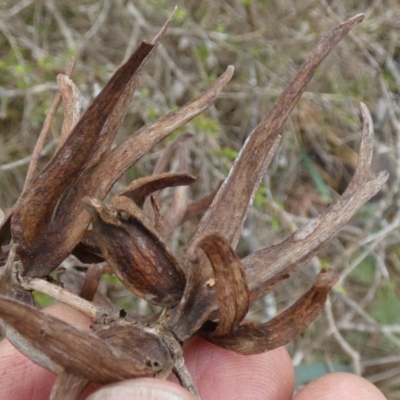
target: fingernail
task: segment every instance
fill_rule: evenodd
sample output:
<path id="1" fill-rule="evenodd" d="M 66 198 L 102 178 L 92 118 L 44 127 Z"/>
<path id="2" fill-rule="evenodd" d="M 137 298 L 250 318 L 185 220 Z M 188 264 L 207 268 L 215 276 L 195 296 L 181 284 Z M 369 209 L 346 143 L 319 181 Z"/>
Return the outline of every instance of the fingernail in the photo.
<path id="1" fill-rule="evenodd" d="M 161 388 L 157 381 L 144 379 L 142 380 L 133 380 L 121 382 L 116 384 L 110 385 L 99 390 L 87 397 L 87 400 L 162 400 L 188 400 L 188 397 L 181 395 L 172 389 L 172 390 Z"/>

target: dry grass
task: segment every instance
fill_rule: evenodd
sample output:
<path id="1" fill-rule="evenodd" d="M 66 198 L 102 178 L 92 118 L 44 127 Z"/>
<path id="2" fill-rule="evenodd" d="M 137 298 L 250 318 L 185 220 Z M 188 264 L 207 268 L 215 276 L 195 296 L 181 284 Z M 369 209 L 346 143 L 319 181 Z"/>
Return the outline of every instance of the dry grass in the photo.
<path id="1" fill-rule="evenodd" d="M 233 63 L 236 69 L 234 78 L 211 110 L 185 127 L 194 136 L 187 142 L 192 159 L 191 172 L 202 177 L 192 188 L 192 197 L 196 198 L 214 189 L 226 173 L 247 135 L 265 114 L 295 70 L 300 66 L 307 53 L 329 28 L 357 13 L 364 11 L 366 18 L 334 51 L 323 64 L 284 128 L 282 144 L 256 197 L 255 206 L 246 224 L 249 235 L 244 235 L 238 249 L 241 256 L 279 240 L 325 207 L 344 189 L 356 163 L 360 128 L 357 103 L 364 100 L 374 113 L 376 136 L 375 171 L 389 169 L 391 177 L 386 191 L 364 207 L 319 256 L 283 286 L 258 304 L 251 317 L 266 319 L 287 306 L 307 288 L 319 267 L 329 265 L 340 271 L 340 280 L 323 315 L 289 347 L 296 365 L 318 362 L 349 364 L 373 382 L 391 399 L 400 399 L 399 357 L 400 341 L 400 268 L 398 192 L 400 173 L 400 110 L 397 103 L 400 90 L 400 43 L 397 35 L 400 18 L 400 4 L 397 0 L 363 1 L 269 1 L 241 0 L 219 1 L 204 0 L 190 2 L 176 1 L 178 9 L 174 22 L 156 55 L 142 75 L 142 80 L 117 141 L 137 128 L 190 99 Z M 116 68 L 143 38 L 152 39 L 173 8 L 167 1 L 109 1 L 3 0 L 0 12 L 0 149 L 0 205 L 5 210 L 13 204 L 23 185 L 27 162 L 56 89 L 55 76 L 64 71 L 72 54 L 77 58 L 74 79 L 82 91 L 86 106 Z M 164 141 L 127 173 L 123 185 L 136 177 L 150 173 L 160 152 L 166 146 Z M 54 123 L 41 166 L 49 159 L 60 129 L 61 113 Z M 189 222 L 173 235 L 170 245 L 176 250 L 194 229 Z"/>

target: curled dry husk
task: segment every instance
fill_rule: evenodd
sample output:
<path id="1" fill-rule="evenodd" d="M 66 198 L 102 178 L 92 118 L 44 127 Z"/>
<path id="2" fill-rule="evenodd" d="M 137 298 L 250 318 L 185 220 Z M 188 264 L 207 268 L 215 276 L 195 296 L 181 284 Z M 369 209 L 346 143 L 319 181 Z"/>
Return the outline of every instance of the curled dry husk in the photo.
<path id="1" fill-rule="evenodd" d="M 76 398 L 89 381 L 104 383 L 140 376 L 156 376 L 164 378 L 173 370 L 182 382 L 195 396 L 199 395 L 184 365 L 181 345 L 195 333 L 224 348 L 244 354 L 256 354 L 286 344 L 300 333 L 316 318 L 337 278 L 333 270 L 322 270 L 311 288 L 290 308 L 266 323 L 249 323 L 244 321 L 250 303 L 268 292 L 310 260 L 357 211 L 361 206 L 378 192 L 388 177 L 385 171 L 368 181 L 373 149 L 373 134 L 371 117 L 365 105 L 361 105 L 363 128 L 358 166 L 349 186 L 342 196 L 324 212 L 279 243 L 262 249 L 240 261 L 234 250 L 256 190 L 279 144 L 281 128 L 319 65 L 337 43 L 364 17 L 360 14 L 337 26 L 316 45 L 301 68 L 285 88 L 274 106 L 249 136 L 226 179 L 216 192 L 189 204 L 187 186 L 196 180 L 188 171 L 188 158 L 184 143 L 191 135 L 186 133 L 170 145 L 157 164 L 153 176 L 135 180 L 106 205 L 102 202 L 109 190 L 122 174 L 158 142 L 208 108 L 233 75 L 232 66 L 196 99 L 137 131 L 112 151 L 111 144 L 126 112 L 141 69 L 160 42 L 169 21 L 151 43 L 143 42 L 135 53 L 116 72 L 79 121 L 76 112 L 80 94 L 68 77 L 58 79 L 66 111 L 61 142 L 52 159 L 36 178 L 28 182 L 16 205 L 5 218 L 0 229 L 1 245 L 8 245 L 12 236 L 15 245 L 10 249 L 8 263 L 0 272 L 0 317 L 6 335 L 13 344 L 37 363 L 59 374 L 52 397 Z M 110 307 L 100 307 L 41 279 L 49 274 L 71 253 L 88 263 L 105 262 L 129 290 L 146 300 L 167 310 L 153 325 L 136 323 L 125 311 Z M 85 312 L 95 320 L 92 332 L 84 332 L 17 300 L 29 301 L 30 291 L 38 288 Z M 194 235 L 177 259 L 168 249 L 164 241 L 182 221 L 205 212 Z M 104 267 L 96 264 L 87 275 L 81 296 L 92 300 Z M 167 214 L 163 219 L 156 192 L 164 188 L 178 186 Z M 178 156 L 180 173 L 164 172 L 173 153 Z M 152 210 L 144 203 L 149 196 L 151 200 Z M 154 224 L 148 215 L 149 209 L 153 214 Z M 20 261 L 14 262 L 14 251 Z"/>

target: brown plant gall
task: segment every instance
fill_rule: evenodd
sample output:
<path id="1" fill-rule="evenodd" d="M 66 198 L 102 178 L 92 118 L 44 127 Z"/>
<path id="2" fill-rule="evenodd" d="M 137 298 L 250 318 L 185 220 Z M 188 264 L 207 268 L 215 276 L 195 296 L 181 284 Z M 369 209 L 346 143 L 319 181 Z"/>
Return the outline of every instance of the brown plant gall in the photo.
<path id="1" fill-rule="evenodd" d="M 325 211 L 279 243 L 240 259 L 234 250 L 256 190 L 279 144 L 281 128 L 320 64 L 338 42 L 364 17 L 360 14 L 337 26 L 315 46 L 303 65 L 286 87 L 273 107 L 249 136 L 226 179 L 216 192 L 192 203 L 188 203 L 186 186 L 198 179 L 189 174 L 184 140 L 191 135 L 185 134 L 170 145 L 157 163 L 154 175 L 133 181 L 106 205 L 102 202 L 116 181 L 149 150 L 161 140 L 211 106 L 233 74 L 232 66 L 207 89 L 191 102 L 143 127 L 113 150 L 111 145 L 125 114 L 136 85 L 138 74 L 163 37 L 170 20 L 151 43 L 143 42 L 130 58 L 120 67 L 84 114 L 78 119 L 77 113 L 80 96 L 71 80 L 59 77 L 59 88 L 66 112 L 61 143 L 53 157 L 36 178 L 27 180 L 26 186 L 15 206 L 4 220 L 0 229 L 1 244 L 9 250 L 8 260 L 1 269 L 0 321 L 6 337 L 23 353 L 37 363 L 59 375 L 51 398 L 76 399 L 89 382 L 107 383 L 137 377 L 150 376 L 165 379 L 173 370 L 191 394 L 200 397 L 184 363 L 181 346 L 193 335 L 198 335 L 219 346 L 243 354 L 261 353 L 289 343 L 317 317 L 337 279 L 333 270 L 321 270 L 313 286 L 290 308 L 266 323 L 245 322 L 250 303 L 268 292 L 310 260 L 357 211 L 361 206 L 378 192 L 388 177 L 385 171 L 368 181 L 373 148 L 372 120 L 365 105 L 361 105 L 363 128 L 358 166 L 346 192 Z M 105 301 L 99 306 L 92 302 L 102 273 L 114 273 L 131 292 L 165 310 L 155 318 L 146 318 L 121 310 Z M 84 332 L 32 307 L 32 290 L 41 291 L 84 312 L 93 319 L 92 332 Z M 71 253 L 84 262 L 92 264 L 80 289 L 72 283 L 70 291 L 44 279 Z M 184 221 L 204 212 L 194 236 L 188 240 L 178 258 L 165 245 L 165 239 Z M 156 192 L 167 187 L 177 187 L 168 215 L 163 218 Z M 181 173 L 165 173 L 165 167 L 176 152 Z M 151 200 L 154 225 L 144 202 L 148 196 Z"/>

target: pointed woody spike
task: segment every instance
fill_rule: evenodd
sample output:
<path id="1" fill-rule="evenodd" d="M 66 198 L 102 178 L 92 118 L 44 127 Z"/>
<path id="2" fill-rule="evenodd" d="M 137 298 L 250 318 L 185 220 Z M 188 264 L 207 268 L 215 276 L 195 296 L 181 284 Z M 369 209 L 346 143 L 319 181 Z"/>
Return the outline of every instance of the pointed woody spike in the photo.
<path id="1" fill-rule="evenodd" d="M 239 154 L 226 180 L 217 195 L 211 207 L 203 218 L 195 235 L 197 237 L 207 231 L 213 230 L 221 233 L 235 248 L 255 190 L 261 179 L 266 158 L 271 156 L 271 150 L 283 125 L 312 78 L 317 68 L 338 42 L 357 24 L 362 21 L 364 15 L 360 14 L 332 29 L 313 49 L 302 66 L 286 87 L 271 110 L 266 114 L 259 125 L 253 130 Z"/>
<path id="2" fill-rule="evenodd" d="M 388 177 L 388 173 L 384 170 L 350 197 L 340 199 L 316 218 L 312 220 L 278 244 L 260 250 L 241 260 L 245 268 L 247 281 L 249 286 L 252 301 L 272 291 L 276 285 L 289 277 L 314 256 L 338 231 L 342 226 L 346 224 L 358 209 L 381 189 Z"/>
<path id="3" fill-rule="evenodd" d="M 178 7 L 176 5 L 170 16 L 165 23 L 161 29 L 151 42 L 153 45 L 157 45 L 162 39 L 168 28 L 176 12 Z"/>
<path id="4" fill-rule="evenodd" d="M 346 189 L 342 196 L 347 196 L 354 192 L 361 184 L 365 183 L 368 177 L 373 155 L 374 147 L 374 134 L 372 117 L 368 109 L 364 103 L 360 103 L 360 108 L 362 121 L 363 125 L 362 132 L 360 148 L 359 153 L 359 157 L 356 169 L 350 183 Z"/>
<path id="5" fill-rule="evenodd" d="M 82 96 L 78 88 L 69 76 L 62 74 L 58 74 L 57 79 L 58 86 L 61 94 L 63 106 L 63 112 L 64 114 L 62 127 L 60 137 L 56 151 L 63 146 L 69 135 L 79 120 L 81 111 L 81 100 Z"/>
<path id="6" fill-rule="evenodd" d="M 96 153 L 85 167 L 87 169 L 97 164 L 103 155 L 108 152 L 117 132 L 122 124 L 138 82 L 138 78 L 143 68 L 154 53 L 158 47 L 166 32 L 175 12 L 175 10 L 162 27 L 151 43 L 142 42 L 136 53 L 138 53 L 141 47 L 145 46 L 149 48 L 149 50 L 140 61 L 140 64 L 127 85 L 125 90 L 107 121 L 96 144 L 94 153 Z M 73 192 L 70 197 L 74 197 Z"/>
<path id="7" fill-rule="evenodd" d="M 363 127 L 358 164 L 354 175 L 348 187 L 339 200 L 338 200 L 317 217 L 313 219 L 281 242 L 268 248 L 264 248 L 250 255 L 242 260 L 245 267 L 246 276 L 253 300 L 271 291 L 279 282 L 289 277 L 316 254 L 319 249 L 328 242 L 351 217 L 357 212 L 360 207 L 380 190 L 388 178 L 387 172 L 383 171 L 372 180 L 367 182 L 374 147 L 372 119 L 366 106 L 361 104 L 361 109 L 363 121 Z"/>

